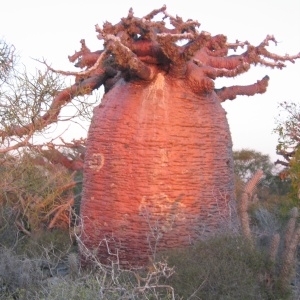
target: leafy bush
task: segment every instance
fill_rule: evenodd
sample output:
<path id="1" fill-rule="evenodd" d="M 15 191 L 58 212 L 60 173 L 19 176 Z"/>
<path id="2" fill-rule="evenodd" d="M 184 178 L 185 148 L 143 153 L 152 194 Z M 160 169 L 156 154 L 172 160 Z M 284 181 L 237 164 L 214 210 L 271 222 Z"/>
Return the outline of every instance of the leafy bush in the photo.
<path id="1" fill-rule="evenodd" d="M 247 240 L 237 236 L 220 236 L 209 240 L 200 242 L 191 248 L 171 251 L 163 255 L 168 255 L 168 262 L 170 266 L 174 266 L 175 274 L 166 282 L 176 288 L 175 292 L 179 294 L 183 299 L 266 299 L 263 277 L 268 271 L 271 265 L 266 256 L 258 252 L 251 246 Z"/>

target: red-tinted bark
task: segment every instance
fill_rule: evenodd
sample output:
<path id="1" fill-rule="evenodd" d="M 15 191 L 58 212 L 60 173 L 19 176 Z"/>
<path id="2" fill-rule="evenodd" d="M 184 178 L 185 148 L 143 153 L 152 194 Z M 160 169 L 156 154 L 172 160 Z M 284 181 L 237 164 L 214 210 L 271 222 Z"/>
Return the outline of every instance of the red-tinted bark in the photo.
<path id="1" fill-rule="evenodd" d="M 96 108 L 88 136 L 85 166 L 83 201 L 81 209 L 85 233 L 84 240 L 89 248 L 95 248 L 101 240 L 115 238 L 122 246 L 119 250 L 119 257 L 122 264 L 143 264 L 156 246 L 158 250 L 188 245 L 197 239 L 229 225 L 231 212 L 229 202 L 233 200 L 233 166 L 230 134 L 224 111 L 216 94 L 196 96 L 189 88 L 185 80 L 176 80 L 163 73 L 158 73 L 152 82 L 133 82 L 127 83 L 122 80 L 103 98 L 103 104 Z M 104 252 L 98 254 L 103 257 L 108 255 Z"/>

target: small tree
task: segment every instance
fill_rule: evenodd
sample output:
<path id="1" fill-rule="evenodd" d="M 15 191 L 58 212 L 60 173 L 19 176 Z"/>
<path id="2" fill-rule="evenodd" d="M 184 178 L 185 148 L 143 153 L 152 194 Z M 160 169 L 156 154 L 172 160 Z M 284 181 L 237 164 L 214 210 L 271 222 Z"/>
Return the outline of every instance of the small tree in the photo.
<path id="1" fill-rule="evenodd" d="M 282 156 L 282 159 L 278 159 L 276 163 L 284 166 L 285 168 L 281 174 L 283 180 L 287 178 L 291 180 L 292 184 L 292 197 L 295 199 L 300 199 L 300 132 L 300 106 L 298 103 L 288 102 L 284 102 L 280 104 L 281 112 L 277 120 L 277 126 L 274 131 L 278 134 L 278 138 L 277 153 Z"/>
<path id="2" fill-rule="evenodd" d="M 234 151 L 233 153 L 234 163 L 235 181 L 237 197 L 239 199 L 244 188 L 245 184 L 249 179 L 253 177 L 258 170 L 262 170 L 264 175 L 257 186 L 257 189 L 255 195 L 257 194 L 258 198 L 262 200 L 267 200 L 271 197 L 276 196 L 281 196 L 285 195 L 289 192 L 290 188 L 290 182 L 287 180 L 281 180 L 279 175 L 279 171 L 275 167 L 274 163 L 270 159 L 269 155 L 263 154 L 257 151 L 249 149 L 241 149 L 243 150 Z"/>
<path id="3" fill-rule="evenodd" d="M 36 74 L 32 75 L 18 65 L 18 58 L 14 46 L 8 44 L 4 41 L 0 41 L 0 129 L 2 140 L 0 151 L 0 174 L 3 179 L 0 184 L 0 195 L 1 223 L 3 227 L 1 233 L 2 243 L 7 232 L 5 222 L 12 221 L 19 230 L 29 236 L 36 231 L 46 228 L 62 227 L 66 229 L 70 224 L 70 213 L 74 202 L 72 190 L 75 185 L 71 171 L 82 169 L 83 162 L 82 151 L 84 140 L 79 140 L 68 143 L 63 140 L 54 143 L 54 135 L 50 140 L 43 138 L 46 133 L 44 129 L 39 127 L 40 123 L 36 121 L 42 113 L 48 110 L 55 94 L 64 87 L 60 76 L 49 71 L 42 72 L 41 70 L 36 71 Z M 26 126 L 28 124 L 32 125 L 27 128 L 25 136 L 14 134 L 15 128 Z"/>
<path id="4" fill-rule="evenodd" d="M 257 151 L 249 149 L 243 149 L 233 152 L 234 164 L 234 172 L 243 182 L 247 182 L 259 169 L 263 170 L 264 174 L 270 174 L 273 168 L 273 164 L 270 159 L 269 155 L 263 154 Z"/>

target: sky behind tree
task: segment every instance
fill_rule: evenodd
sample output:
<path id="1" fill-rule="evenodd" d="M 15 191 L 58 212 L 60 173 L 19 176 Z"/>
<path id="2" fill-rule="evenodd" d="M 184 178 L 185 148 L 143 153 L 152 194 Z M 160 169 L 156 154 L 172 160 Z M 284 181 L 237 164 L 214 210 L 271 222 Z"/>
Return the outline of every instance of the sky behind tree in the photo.
<path id="1" fill-rule="evenodd" d="M 132 6 L 135 16 L 141 17 L 147 14 L 152 10 L 166 4 L 168 13 L 187 19 L 198 20 L 201 24 L 199 31 L 209 31 L 212 35 L 225 34 L 230 42 L 247 40 L 256 47 L 269 34 L 273 34 L 278 42 L 276 47 L 270 44 L 269 50 L 282 55 L 287 54 L 296 54 L 300 52 L 300 0 L 288 0 L 284 1 L 276 0 L 243 0 L 187 1 L 155 0 L 147 2 L 141 1 L 117 0 L 113 1 L 87 0 L 83 1 L 73 0 L 54 0 L 50 1 L 36 0 L 9 0 L 1 4 L 0 37 L 9 43 L 14 44 L 22 61 L 30 71 L 35 67 L 43 67 L 31 58 L 40 59 L 45 58 L 53 68 L 62 70 L 75 70 L 72 64 L 68 62 L 68 56 L 80 49 L 80 40 L 85 39 L 88 46 L 91 50 L 97 50 L 102 48 L 102 42 L 97 39 L 95 29 L 96 24 L 102 25 L 106 20 L 115 23 L 119 22 L 121 17 L 125 17 Z M 269 88 L 265 94 L 250 97 L 240 96 L 234 100 L 225 102 L 223 106 L 227 112 L 228 119 L 232 135 L 234 149 L 250 148 L 271 156 L 272 160 L 276 160 L 276 151 L 277 135 L 271 133 L 275 127 L 275 120 L 279 113 L 278 108 L 278 103 L 284 101 L 300 101 L 298 89 L 300 82 L 300 58 L 295 64 L 287 63 L 287 67 L 280 71 L 258 66 L 252 66 L 250 71 L 232 79 L 217 79 L 216 88 L 239 84 L 246 85 L 254 83 L 266 75 L 270 76 Z"/>

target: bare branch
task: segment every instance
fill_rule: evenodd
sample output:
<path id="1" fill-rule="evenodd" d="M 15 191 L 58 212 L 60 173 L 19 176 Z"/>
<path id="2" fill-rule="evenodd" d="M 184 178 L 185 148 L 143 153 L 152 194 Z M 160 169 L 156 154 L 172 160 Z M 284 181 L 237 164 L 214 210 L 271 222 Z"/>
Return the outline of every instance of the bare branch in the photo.
<path id="1" fill-rule="evenodd" d="M 289 166 L 289 162 L 287 162 L 277 159 L 279 160 L 276 160 L 274 164 L 276 165 L 279 164 L 283 166 L 288 167 Z"/>
<path id="2" fill-rule="evenodd" d="M 67 210 L 67 211 L 71 209 L 71 207 L 74 203 L 74 198 L 70 198 L 67 202 L 54 208 L 55 209 L 51 211 L 44 217 L 46 218 L 50 216 L 56 211 L 55 215 L 54 216 L 49 224 L 47 228 L 50 229 L 54 228 L 55 227 L 58 220 L 62 213 Z"/>
<path id="3" fill-rule="evenodd" d="M 6 79 L 9 75 L 10 71 L 12 70 L 14 66 L 16 61 L 15 48 L 13 45 L 9 45 L 4 41 L 0 41 L 0 81 L 6 81 Z"/>
<path id="4" fill-rule="evenodd" d="M 13 150 L 16 150 L 22 147 L 28 146 L 29 142 L 29 141 L 32 137 L 33 134 L 31 133 L 32 134 L 28 134 L 25 139 L 11 146 L 7 146 L 4 148 L 0 149 L 0 153 L 7 153 Z"/>
<path id="5" fill-rule="evenodd" d="M 191 20 L 183 21 L 183 19 L 182 18 L 177 16 L 175 17 L 174 17 L 165 11 L 164 10 L 164 14 L 167 19 L 168 17 L 172 26 L 173 24 L 174 28 L 173 32 L 179 33 L 188 32 L 196 32 L 196 31 L 195 27 L 199 27 L 200 25 L 201 24 L 197 21 Z"/>
<path id="6" fill-rule="evenodd" d="M 235 43 L 227 43 L 228 50 L 229 49 L 233 49 L 234 51 L 238 50 L 236 49 L 240 47 L 243 48 L 245 47 L 243 46 L 248 46 L 249 44 L 249 42 L 248 41 L 242 42 L 241 42 L 237 40 L 236 41 Z"/>
<path id="7" fill-rule="evenodd" d="M 205 74 L 209 77 L 214 79 L 218 77 L 234 77 L 238 75 L 246 72 L 249 70 L 250 66 L 248 63 L 243 63 L 239 65 L 235 68 L 236 69 L 229 70 L 225 68 L 220 69 L 209 67 L 203 67 L 204 71 Z M 200 61 L 194 60 L 195 63 L 200 66 L 202 65 Z"/>
<path id="8" fill-rule="evenodd" d="M 251 85 L 245 86 L 237 86 L 225 87 L 219 90 L 215 90 L 215 91 L 222 102 L 226 100 L 231 100 L 235 99 L 237 95 L 241 95 L 252 96 L 259 93 L 264 93 L 266 90 L 268 84 L 269 78 L 270 77 L 266 76 L 261 80 L 257 81 L 257 83 Z"/>
<path id="9" fill-rule="evenodd" d="M 277 46 L 277 42 L 274 37 L 275 36 L 269 35 L 267 35 L 267 36 L 264 40 L 260 45 L 256 47 L 249 45 L 248 44 L 248 49 L 246 53 L 244 55 L 248 60 L 249 63 L 255 63 L 253 64 L 259 63 L 266 66 L 273 68 L 277 68 L 281 69 L 286 66 L 281 62 L 288 61 L 294 63 L 296 59 L 300 58 L 300 53 L 299 53 L 295 55 L 286 55 L 282 56 L 269 52 L 265 47 L 269 46 L 269 41 L 273 41 Z M 264 58 L 266 58 L 270 60 L 270 61 L 265 60 Z"/>
<path id="10" fill-rule="evenodd" d="M 81 50 L 77 52 L 76 50 L 75 53 L 75 54 L 71 56 L 68 57 L 70 62 L 75 62 L 75 60 L 84 55 L 87 54 L 91 53 L 90 49 L 86 46 L 85 41 L 83 38 L 80 42 L 82 46 L 81 45 Z"/>
<path id="11" fill-rule="evenodd" d="M 157 9 L 155 9 L 151 12 L 145 16 L 144 15 L 144 19 L 149 20 L 153 19 L 155 16 L 161 12 L 164 12 L 165 14 L 166 10 L 166 5 L 163 5 L 161 8 Z"/>
<path id="12" fill-rule="evenodd" d="M 195 35 L 191 33 L 183 33 L 179 34 L 167 33 L 160 33 L 162 34 L 157 34 L 157 38 L 160 38 L 160 40 L 165 39 L 169 40 L 167 41 L 171 43 L 172 43 L 185 39 L 193 40 L 195 37 Z"/>
<path id="13" fill-rule="evenodd" d="M 96 56 L 98 57 L 94 65 L 88 69 L 84 71 L 76 72 L 66 71 L 58 70 L 54 69 L 51 67 L 44 61 L 42 63 L 46 65 L 48 69 L 55 73 L 56 73 L 67 76 L 88 76 L 94 71 L 98 69 L 103 62 L 104 60 L 107 56 L 107 51 L 104 51 L 99 55 Z M 102 72 L 104 73 L 104 69 Z M 99 69 L 98 72 L 99 74 Z"/>
<path id="14" fill-rule="evenodd" d="M 65 89 L 57 94 L 57 95 L 53 100 L 50 106 L 48 111 L 43 115 L 41 117 L 37 117 L 33 122 L 23 126 L 12 126 L 6 130 L 0 130 L 0 135 L 2 139 L 11 136 L 17 136 L 21 137 L 33 132 L 40 131 L 48 126 L 53 123 L 57 122 L 61 109 L 75 97 L 77 96 L 89 94 L 93 90 L 97 88 L 104 82 L 106 78 L 106 74 L 101 74 L 103 75 L 93 76 L 84 80 L 79 84 L 75 84 L 70 87 Z"/>

